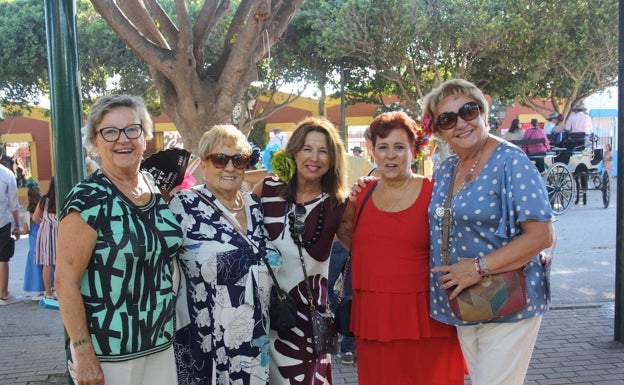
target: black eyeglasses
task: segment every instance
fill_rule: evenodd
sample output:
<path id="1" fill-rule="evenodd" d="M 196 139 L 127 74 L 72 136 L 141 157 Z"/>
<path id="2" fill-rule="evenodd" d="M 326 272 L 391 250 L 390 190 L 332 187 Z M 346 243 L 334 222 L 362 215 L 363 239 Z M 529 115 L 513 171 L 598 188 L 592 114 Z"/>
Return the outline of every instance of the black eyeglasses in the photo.
<path id="1" fill-rule="evenodd" d="M 467 122 L 473 120 L 479 116 L 480 110 L 479 105 L 474 102 L 467 102 L 459 108 L 458 113 L 452 112 L 445 112 L 439 115 L 436 122 L 437 127 L 442 130 L 448 130 L 452 129 L 456 126 L 458 117 L 460 117 Z"/>
<path id="2" fill-rule="evenodd" d="M 294 210 L 289 213 L 290 221 L 292 225 L 291 229 L 291 233 L 296 236 L 300 236 L 304 233 L 306 228 L 305 225 L 304 218 L 307 212 L 305 206 L 298 204 L 294 206 Z"/>
<path id="3" fill-rule="evenodd" d="M 221 153 L 216 153 L 207 155 L 204 160 L 210 160 L 215 167 L 220 169 L 225 168 L 230 160 L 232 161 L 234 167 L 239 170 L 245 170 L 250 160 L 250 156 L 243 154 L 228 155 Z"/>
<path id="4" fill-rule="evenodd" d="M 131 124 L 124 128 L 110 127 L 105 127 L 97 131 L 102 137 L 105 141 L 110 142 L 114 142 L 118 140 L 122 132 L 125 134 L 128 139 L 136 139 L 140 137 L 143 133 L 143 129 L 141 124 Z"/>

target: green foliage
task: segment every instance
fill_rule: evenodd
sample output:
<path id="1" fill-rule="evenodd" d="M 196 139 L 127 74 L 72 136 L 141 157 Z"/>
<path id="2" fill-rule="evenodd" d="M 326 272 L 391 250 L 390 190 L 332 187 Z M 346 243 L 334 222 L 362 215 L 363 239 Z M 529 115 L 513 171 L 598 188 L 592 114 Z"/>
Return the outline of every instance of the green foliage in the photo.
<path id="1" fill-rule="evenodd" d="M 379 92 L 392 92 L 411 110 L 418 110 L 418 101 L 435 85 L 442 81 L 456 77 L 467 78 L 504 103 L 519 101 L 530 106 L 532 98 L 545 98 L 553 102 L 553 110 L 561 111 L 587 96 L 614 84 L 617 73 L 617 0 L 568 0 L 553 2 L 536 2 L 528 0 L 346 0 L 338 3 L 340 7 L 329 19 L 327 28 L 323 30 L 325 49 L 334 57 L 341 56 L 348 65 L 348 95 L 359 100 L 375 100 Z"/>
<path id="2" fill-rule="evenodd" d="M 152 112 L 159 113 L 160 103 L 146 64 L 137 58 L 94 10 L 88 0 L 77 0 L 76 6 L 78 37 L 78 51 L 82 100 L 85 110 L 98 97 L 107 93 L 130 93 L 143 96 Z M 0 0 L 0 36 L 4 37 L 0 51 L 0 100 L 23 106 L 37 104 L 40 96 L 49 94 L 49 87 L 46 36 L 43 2 L 39 0 L 26 0 L 14 1 Z"/>
<path id="3" fill-rule="evenodd" d="M 301 91 L 311 83 L 320 89 L 339 89 L 342 72 L 346 87 L 347 102 L 365 101 L 387 106 L 382 95 L 397 95 L 404 106 L 417 115 L 421 98 L 439 82 L 455 77 L 466 77 L 505 105 L 515 101 L 529 105 L 535 97 L 550 100 L 554 110 L 565 114 L 570 107 L 590 95 L 617 83 L 618 5 L 616 0 L 565 0 L 559 1 L 503 0 L 315 0 L 306 2 L 294 16 L 285 33 L 280 36 L 264 36 L 260 39 L 281 39 L 257 65 L 258 82 L 248 89 L 246 97 L 253 99 L 262 94 L 268 97 L 284 84 L 301 84 Z M 96 97 L 108 92 L 126 92 L 145 96 L 152 111 L 160 111 L 160 101 L 152 75 L 147 65 L 133 53 L 86 0 L 76 0 L 81 84 L 85 108 Z M 49 93 L 43 7 L 41 0 L 0 1 L 0 36 L 4 37 L 0 50 L 0 101 L 35 104 L 41 94 Z M 204 38 L 201 51 L 205 66 L 198 73 L 200 80 L 218 76 L 226 64 L 222 55 L 232 49 L 238 39 L 231 12 L 224 12 L 224 16 Z M 187 5 L 191 20 L 195 20 L 205 1 L 187 0 Z M 162 1 L 163 6 L 175 25 L 177 16 L 175 2 Z M 235 1 L 228 5 L 232 10 L 242 2 Z"/>
<path id="4" fill-rule="evenodd" d="M 20 104 L 38 104 L 39 95 L 46 93 L 49 88 L 47 80 L 46 42 L 44 23 L 43 2 L 36 0 L 8 1 L 3 0 L 0 3 L 0 36 L 2 36 L 2 42 L 0 50 L 0 100 Z"/>
<path id="5" fill-rule="evenodd" d="M 263 150 L 266 146 L 266 142 L 265 129 L 266 125 L 263 121 L 259 121 L 254 125 L 248 136 L 248 140 L 256 145 Z"/>

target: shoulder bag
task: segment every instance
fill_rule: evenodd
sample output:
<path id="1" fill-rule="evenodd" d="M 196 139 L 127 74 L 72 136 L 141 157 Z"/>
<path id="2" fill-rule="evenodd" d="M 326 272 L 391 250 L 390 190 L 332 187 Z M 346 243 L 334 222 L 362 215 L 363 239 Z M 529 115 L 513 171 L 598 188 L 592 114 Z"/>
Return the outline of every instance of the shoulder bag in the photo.
<path id="1" fill-rule="evenodd" d="M 321 312 L 314 306 L 311 287 L 309 283 L 301 246 L 300 242 L 296 242 L 298 249 L 303 273 L 304 281 L 308 294 L 308 298 L 310 313 L 310 321 L 312 344 L 313 351 L 316 355 L 327 354 L 337 354 L 339 350 L 338 338 L 338 333 L 335 324 L 335 319 L 328 306 L 325 312 Z"/>

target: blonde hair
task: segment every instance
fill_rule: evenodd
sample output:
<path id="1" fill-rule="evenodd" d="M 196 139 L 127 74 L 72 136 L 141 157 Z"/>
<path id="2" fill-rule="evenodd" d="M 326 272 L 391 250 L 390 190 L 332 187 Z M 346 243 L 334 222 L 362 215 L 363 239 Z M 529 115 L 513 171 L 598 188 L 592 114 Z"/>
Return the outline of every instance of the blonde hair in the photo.
<path id="1" fill-rule="evenodd" d="M 202 135 L 198 147 L 198 156 L 203 160 L 205 160 L 207 156 L 211 154 L 212 149 L 219 144 L 233 148 L 245 155 L 251 155 L 252 151 L 252 148 L 244 134 L 238 129 L 232 125 L 226 124 L 224 125 L 216 125 Z"/>
<path id="2" fill-rule="evenodd" d="M 438 131 L 436 123 L 438 117 L 441 112 L 438 109 L 439 104 L 445 99 L 452 95 L 463 95 L 472 99 L 479 107 L 480 113 L 487 125 L 489 110 L 489 105 L 482 91 L 474 84 L 464 79 L 451 79 L 440 84 L 429 92 L 424 98 L 423 103 L 423 116 L 430 115 L 432 119 L 433 133 Z"/>

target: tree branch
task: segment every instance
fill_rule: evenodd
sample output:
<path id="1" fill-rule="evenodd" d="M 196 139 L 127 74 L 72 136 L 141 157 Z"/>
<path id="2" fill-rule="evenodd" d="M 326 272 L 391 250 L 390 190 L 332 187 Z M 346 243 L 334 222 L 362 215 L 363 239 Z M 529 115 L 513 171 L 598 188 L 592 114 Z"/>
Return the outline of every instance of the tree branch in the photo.
<path id="1" fill-rule="evenodd" d="M 161 6 L 159 2 L 155 0 L 146 0 L 148 8 L 150 12 L 154 17 L 159 24 L 161 29 L 170 41 L 175 45 L 178 39 L 178 29 L 173 22 L 169 16 L 164 10 Z"/>

